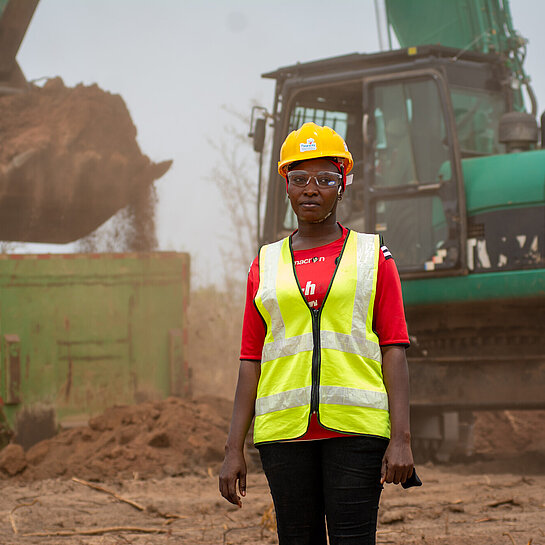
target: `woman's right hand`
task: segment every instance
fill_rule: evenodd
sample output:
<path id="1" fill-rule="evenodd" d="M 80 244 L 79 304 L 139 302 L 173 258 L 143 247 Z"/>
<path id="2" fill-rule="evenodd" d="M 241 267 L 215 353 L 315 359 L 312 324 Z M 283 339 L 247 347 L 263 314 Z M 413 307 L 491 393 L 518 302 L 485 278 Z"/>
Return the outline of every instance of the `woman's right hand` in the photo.
<path id="1" fill-rule="evenodd" d="M 243 498 L 246 494 L 246 481 L 247 469 L 244 456 L 243 451 L 237 449 L 233 451 L 227 450 L 219 476 L 219 489 L 223 497 L 232 504 L 242 507 L 241 497 L 237 493 L 237 481 L 240 494 Z"/>

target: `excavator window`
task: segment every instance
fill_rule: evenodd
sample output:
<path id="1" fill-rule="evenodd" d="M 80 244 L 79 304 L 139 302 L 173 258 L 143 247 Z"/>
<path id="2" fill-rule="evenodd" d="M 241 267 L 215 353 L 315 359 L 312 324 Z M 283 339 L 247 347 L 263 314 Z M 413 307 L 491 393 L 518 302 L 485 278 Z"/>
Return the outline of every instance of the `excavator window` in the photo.
<path id="1" fill-rule="evenodd" d="M 346 139 L 348 112 L 332 111 L 319 108 L 311 108 L 303 106 L 296 106 L 294 109 L 290 118 L 290 126 L 289 131 L 295 130 L 302 126 L 305 122 L 313 122 L 322 126 L 328 126 L 335 130 L 339 135 Z"/>
<path id="2" fill-rule="evenodd" d="M 455 116 L 459 144 L 462 157 L 469 157 L 505 153 L 504 145 L 499 143 L 498 139 L 499 131 L 499 122 L 501 115 L 506 111 L 505 99 L 501 92 L 489 92 L 482 90 L 451 86 L 451 99 Z"/>
<path id="3" fill-rule="evenodd" d="M 450 160 L 444 111 L 437 85 L 432 78 L 424 77 L 407 80 L 394 79 L 371 85 L 371 105 L 373 113 L 371 121 L 373 140 L 371 151 L 373 158 L 373 179 L 368 182 L 384 194 L 384 198 L 377 198 L 372 205 L 373 230 L 382 234 L 401 271 L 435 270 L 453 265 L 449 249 L 456 244 L 454 240 L 449 241 L 450 232 L 441 193 L 434 196 L 421 190 L 433 185 L 439 189 L 450 182 L 449 170 L 444 167 Z"/>
<path id="4" fill-rule="evenodd" d="M 333 128 L 339 134 L 344 138 L 352 154 L 355 163 L 353 171 L 354 181 L 338 207 L 337 216 L 339 221 L 354 229 L 363 230 L 363 167 L 362 116 L 362 86 L 361 81 L 331 85 L 315 88 L 303 89 L 296 94 L 290 107 L 289 121 L 287 132 L 297 129 L 305 123 L 310 121 Z M 297 227 L 296 218 L 286 198 L 284 200 L 283 234 L 291 232 Z"/>

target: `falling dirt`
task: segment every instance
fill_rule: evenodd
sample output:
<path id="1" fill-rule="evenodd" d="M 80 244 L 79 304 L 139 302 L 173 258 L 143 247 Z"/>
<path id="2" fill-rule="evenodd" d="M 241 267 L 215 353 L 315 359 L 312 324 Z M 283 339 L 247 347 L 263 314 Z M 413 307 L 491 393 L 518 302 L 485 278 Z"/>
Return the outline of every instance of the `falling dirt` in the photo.
<path id="1" fill-rule="evenodd" d="M 130 206 L 135 225 L 134 249 L 151 249 L 155 244 L 153 225 L 154 196 L 149 186 L 169 169 L 171 161 L 154 163 L 140 151 L 136 138 L 136 130 L 124 101 L 120 96 L 103 91 L 96 85 L 67 88 L 59 77 L 46 82 L 42 88 L 31 84 L 25 92 L 0 97 L 0 240 L 65 243 L 86 236 L 122 208 Z"/>

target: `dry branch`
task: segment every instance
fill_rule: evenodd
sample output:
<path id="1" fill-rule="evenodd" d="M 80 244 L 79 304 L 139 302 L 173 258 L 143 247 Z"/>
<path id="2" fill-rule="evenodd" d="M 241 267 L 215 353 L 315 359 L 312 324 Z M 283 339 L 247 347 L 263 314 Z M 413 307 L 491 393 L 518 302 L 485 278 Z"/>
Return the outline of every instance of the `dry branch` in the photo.
<path id="1" fill-rule="evenodd" d="M 134 527 L 128 526 L 121 526 L 117 527 L 110 527 L 80 530 L 73 530 L 49 532 L 36 532 L 21 534 L 20 535 L 24 537 L 64 537 L 80 535 L 100 535 L 108 533 L 119 532 L 148 533 L 146 534 L 161 534 L 168 533 L 170 530 L 158 528 Z"/>
<path id="2" fill-rule="evenodd" d="M 140 511 L 146 512 L 157 515 L 172 522 L 177 519 L 184 519 L 190 517 L 177 514 L 164 513 L 152 506 L 146 507 L 133 501 L 123 497 L 113 491 L 106 488 L 84 480 L 80 479 L 76 477 L 72 477 L 72 480 L 77 483 L 87 486 L 93 489 L 110 495 L 118 500 L 127 504 Z"/>
<path id="3" fill-rule="evenodd" d="M 492 502 L 487 504 L 489 508 L 490 507 L 494 507 L 493 508 L 505 505 L 508 505 L 519 506 L 520 504 L 516 499 L 512 498 L 507 498 L 509 499 L 505 499 Z"/>
<path id="4" fill-rule="evenodd" d="M 502 536 L 503 535 L 509 537 L 513 545 L 517 545 L 512 535 L 508 532 L 503 532 Z"/>
<path id="5" fill-rule="evenodd" d="M 239 527 L 234 527 L 226 529 L 223 534 L 223 544 L 226 544 L 227 535 L 231 532 L 250 529 L 256 529 L 260 527 L 258 526 L 241 526 Z"/>
<path id="6" fill-rule="evenodd" d="M 19 504 L 12 509 L 9 514 L 9 518 L 12 529 L 15 534 L 18 534 L 18 530 L 16 526 L 13 514 L 16 510 L 22 507 L 29 506 L 31 506 L 40 501 L 36 498 L 32 502 Z"/>
<path id="7" fill-rule="evenodd" d="M 136 509 L 140 511 L 145 511 L 146 509 L 145 507 L 131 500 L 125 498 L 119 495 L 113 491 L 103 487 L 87 481 L 80 479 L 76 477 L 72 477 L 72 481 L 81 484 L 98 491 L 111 495 L 119 501 L 126 503 Z"/>

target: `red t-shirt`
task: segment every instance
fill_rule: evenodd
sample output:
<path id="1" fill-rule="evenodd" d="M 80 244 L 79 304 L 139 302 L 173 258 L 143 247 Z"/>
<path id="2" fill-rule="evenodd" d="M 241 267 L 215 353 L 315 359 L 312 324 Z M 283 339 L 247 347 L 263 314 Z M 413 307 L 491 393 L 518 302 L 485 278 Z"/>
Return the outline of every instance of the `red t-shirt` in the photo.
<path id="1" fill-rule="evenodd" d="M 373 328 L 379 339 L 380 346 L 393 345 L 409 346 L 409 342 L 404 313 L 400 281 L 396 266 L 387 247 L 382 244 L 379 260 L 373 318 Z M 343 232 L 340 238 L 326 245 L 310 249 L 294 251 L 295 270 L 302 290 L 310 306 L 317 309 L 321 306 L 336 267 L 336 260 L 342 249 L 348 230 L 341 226 Z M 247 285 L 247 293 L 243 325 L 240 360 L 261 360 L 261 357 L 266 331 L 264 322 L 254 304 L 254 300 L 259 286 L 259 261 L 257 256 L 249 270 Z M 313 414 L 307 432 L 301 439 L 320 439 L 347 435 L 323 429 Z"/>

